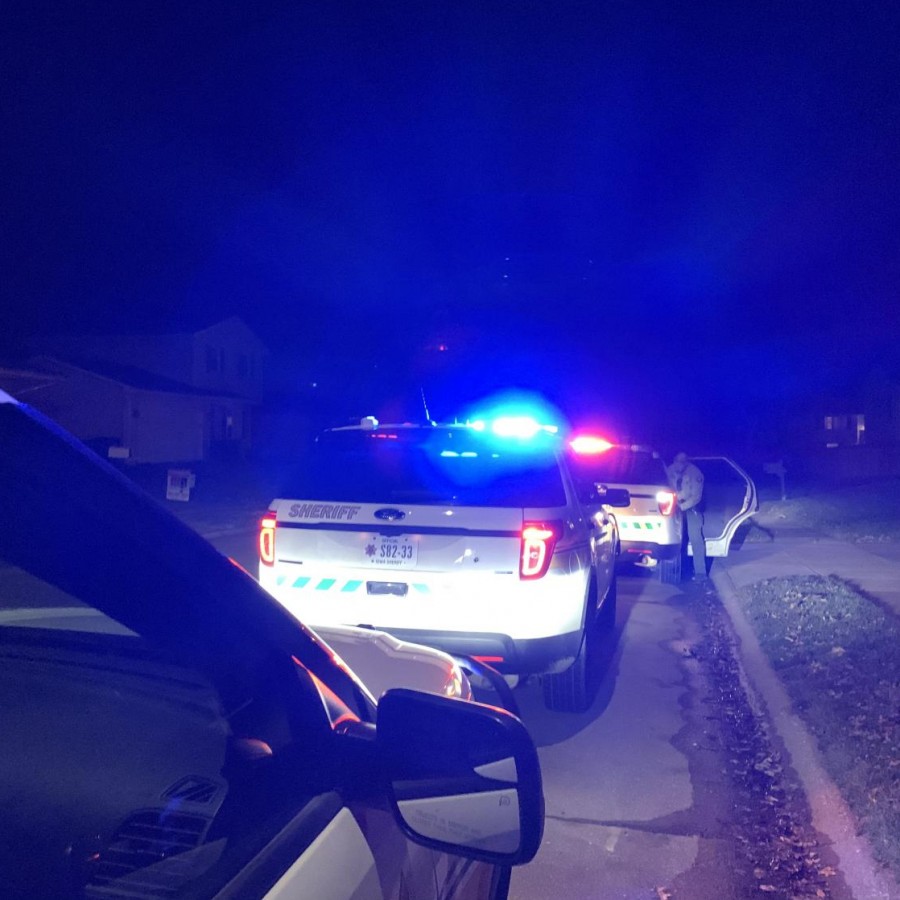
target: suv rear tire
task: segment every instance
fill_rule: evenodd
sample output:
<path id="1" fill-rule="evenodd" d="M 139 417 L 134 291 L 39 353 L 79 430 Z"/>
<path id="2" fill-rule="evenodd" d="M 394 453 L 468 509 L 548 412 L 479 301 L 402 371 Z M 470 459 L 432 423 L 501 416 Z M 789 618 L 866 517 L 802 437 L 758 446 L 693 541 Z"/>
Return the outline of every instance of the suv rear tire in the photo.
<path id="1" fill-rule="evenodd" d="M 614 631 L 616 623 L 617 591 L 617 578 L 614 570 L 611 576 L 611 581 L 605 598 L 602 606 L 598 614 L 598 622 L 603 632 Z"/>
<path id="2" fill-rule="evenodd" d="M 614 573 L 602 607 L 598 611 L 591 601 L 588 621 L 579 651 L 572 665 L 560 673 L 543 676 L 541 680 L 545 706 L 552 711 L 582 713 L 590 708 L 597 690 L 603 634 L 615 628 L 617 592 L 617 581 Z"/>
<path id="3" fill-rule="evenodd" d="M 595 654 L 596 634 L 596 621 L 585 631 L 579 651 L 572 665 L 567 669 L 557 674 L 545 675 L 541 678 L 545 706 L 552 711 L 561 712 L 582 712 L 589 708 L 592 698 L 589 686 L 592 658 Z"/>

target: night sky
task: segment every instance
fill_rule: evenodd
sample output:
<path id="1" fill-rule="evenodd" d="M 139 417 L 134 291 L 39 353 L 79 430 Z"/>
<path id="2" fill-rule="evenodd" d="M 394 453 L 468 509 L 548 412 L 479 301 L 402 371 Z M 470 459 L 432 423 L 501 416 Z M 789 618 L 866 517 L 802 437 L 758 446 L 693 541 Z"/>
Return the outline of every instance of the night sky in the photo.
<path id="1" fill-rule="evenodd" d="M 690 404 L 692 415 L 808 395 L 880 363 L 895 365 L 900 321 L 900 5 L 886 2 L 587 2 L 260 3 L 3 3 L 2 42 L 2 350 L 9 353 L 34 333 L 53 331 L 181 330 L 238 313 L 278 354 L 294 356 L 301 370 L 338 380 L 346 358 L 485 389 L 510 382 L 541 388 L 562 404 L 619 411 Z M 437 361 L 428 349 L 443 340 L 451 350 Z"/>

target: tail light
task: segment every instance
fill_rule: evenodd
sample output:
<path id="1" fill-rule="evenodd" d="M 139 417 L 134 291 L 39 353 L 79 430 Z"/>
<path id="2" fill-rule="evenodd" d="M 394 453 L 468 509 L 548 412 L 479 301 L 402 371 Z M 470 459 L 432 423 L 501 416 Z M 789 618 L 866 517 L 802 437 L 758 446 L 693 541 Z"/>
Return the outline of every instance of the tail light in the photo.
<path id="1" fill-rule="evenodd" d="M 554 523 L 525 522 L 522 530 L 520 564 L 520 579 L 525 580 L 537 579 L 545 576 L 551 561 L 553 550 L 561 532 L 561 525 Z"/>
<path id="2" fill-rule="evenodd" d="M 269 566 L 273 565 L 275 560 L 275 533 L 277 522 L 277 518 L 276 513 L 270 511 L 265 514 L 261 520 L 258 541 L 259 556 L 262 563 Z"/>
<path id="3" fill-rule="evenodd" d="M 676 499 L 676 495 L 673 491 L 662 490 L 657 492 L 656 497 L 660 514 L 664 516 L 671 516 L 674 512 Z"/>

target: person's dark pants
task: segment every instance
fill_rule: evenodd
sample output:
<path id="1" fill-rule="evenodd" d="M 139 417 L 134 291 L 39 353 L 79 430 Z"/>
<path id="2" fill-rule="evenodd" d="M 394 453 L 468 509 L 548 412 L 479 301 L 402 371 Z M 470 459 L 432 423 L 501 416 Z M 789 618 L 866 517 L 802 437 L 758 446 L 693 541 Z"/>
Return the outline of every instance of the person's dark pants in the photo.
<path id="1" fill-rule="evenodd" d="M 693 555 L 694 576 L 707 577 L 707 568 L 705 546 L 705 541 L 703 533 L 703 515 L 699 510 L 692 508 L 684 512 L 684 519 L 687 529 L 687 533 Z"/>

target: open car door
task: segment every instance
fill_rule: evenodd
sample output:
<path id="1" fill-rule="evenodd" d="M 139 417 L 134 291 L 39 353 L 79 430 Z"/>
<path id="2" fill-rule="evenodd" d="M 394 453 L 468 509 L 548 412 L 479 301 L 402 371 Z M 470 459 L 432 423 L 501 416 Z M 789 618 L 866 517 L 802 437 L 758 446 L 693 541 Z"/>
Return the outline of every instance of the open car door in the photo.
<path id="1" fill-rule="evenodd" d="M 691 457 L 691 461 L 700 469 L 704 476 L 703 505 L 705 543 L 707 557 L 727 557 L 731 542 L 740 525 L 758 511 L 759 505 L 755 484 L 747 473 L 733 461 L 724 457 Z M 688 554 L 693 555 L 688 541 Z"/>

